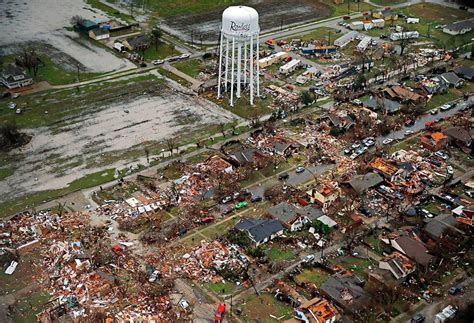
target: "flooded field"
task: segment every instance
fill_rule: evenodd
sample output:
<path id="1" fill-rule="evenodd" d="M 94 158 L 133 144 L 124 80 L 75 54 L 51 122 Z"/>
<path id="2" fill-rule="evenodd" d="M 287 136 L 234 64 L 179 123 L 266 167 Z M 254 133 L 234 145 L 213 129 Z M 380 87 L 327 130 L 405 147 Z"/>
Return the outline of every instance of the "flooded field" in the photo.
<path id="1" fill-rule="evenodd" d="M 300 23 L 306 21 L 319 19 L 330 15 L 331 9 L 326 5 L 320 2 L 305 0 L 284 1 L 282 0 L 257 0 L 248 4 L 258 11 L 260 18 L 260 28 L 263 31 L 295 23 Z M 177 16 L 165 19 L 161 26 L 165 30 L 189 41 L 192 33 L 194 36 L 194 42 L 198 41 L 202 35 L 203 41 L 212 42 L 218 42 L 219 32 L 221 21 L 222 9 L 209 12 Z"/>
<path id="2" fill-rule="evenodd" d="M 33 135 L 31 142 L 20 150 L 10 152 L 15 168 L 14 174 L 0 181 L 0 203 L 36 191 L 49 190 L 64 187 L 69 183 L 86 175 L 112 168 L 122 169 L 131 165 L 146 164 L 144 153 L 145 145 L 153 143 L 158 144 L 167 138 L 174 137 L 180 139 L 205 133 L 209 126 L 233 121 L 238 117 L 206 100 L 174 91 L 168 88 L 155 93 L 143 92 L 139 95 L 93 108 L 90 106 L 78 107 L 70 114 L 48 126 L 25 130 Z"/>
<path id="3" fill-rule="evenodd" d="M 0 40 L 0 56 L 12 54 L 20 46 L 29 43 L 45 43 L 45 46 L 54 47 L 53 51 L 62 53 L 81 63 L 88 72 L 106 72 L 130 69 L 136 66 L 125 59 L 119 58 L 106 50 L 79 36 L 76 32 L 64 29 L 71 26 L 70 20 L 75 14 L 87 19 L 92 19 L 96 21 L 108 20 L 107 16 L 79 0 L 40 0 L 14 1 L 0 0 L 0 29 L 2 33 Z"/>

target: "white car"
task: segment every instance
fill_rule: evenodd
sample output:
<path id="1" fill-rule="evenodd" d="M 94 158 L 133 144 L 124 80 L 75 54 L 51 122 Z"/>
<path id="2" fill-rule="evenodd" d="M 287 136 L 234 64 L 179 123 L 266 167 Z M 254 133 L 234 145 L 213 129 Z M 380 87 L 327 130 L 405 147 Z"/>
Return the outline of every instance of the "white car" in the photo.
<path id="1" fill-rule="evenodd" d="M 447 173 L 451 175 L 455 174 L 454 173 L 454 170 L 452 166 L 448 166 L 447 169 Z"/>
<path id="2" fill-rule="evenodd" d="M 161 59 L 157 59 L 159 60 L 154 60 L 153 59 L 152 64 L 157 65 L 163 64 L 165 61 Z"/>
<path id="3" fill-rule="evenodd" d="M 445 195 L 442 197 L 450 202 L 454 202 L 455 201 L 453 197 L 449 195 Z"/>
<path id="4" fill-rule="evenodd" d="M 441 151 L 437 151 L 436 153 L 435 151 L 435 156 L 442 158 L 444 160 L 448 160 L 449 158 L 449 156 L 445 153 Z"/>
<path id="5" fill-rule="evenodd" d="M 391 138 L 385 138 L 387 139 L 383 140 L 382 144 L 385 145 L 387 145 L 393 142 L 393 139 Z"/>
<path id="6" fill-rule="evenodd" d="M 304 257 L 302 261 L 304 263 L 311 263 L 315 258 L 315 256 L 313 255 L 308 255 Z"/>
<path id="7" fill-rule="evenodd" d="M 157 270 L 155 270 L 151 275 L 150 279 L 149 277 L 149 282 L 151 282 L 151 283 L 157 280 L 157 279 L 159 275 L 159 271 Z"/>
<path id="8" fill-rule="evenodd" d="M 425 209 L 422 209 L 421 211 L 426 218 L 432 218 L 435 216 L 432 213 Z"/>
<path id="9" fill-rule="evenodd" d="M 414 131 L 412 130 L 406 130 L 404 134 L 406 136 L 408 136 L 414 134 Z"/>
<path id="10" fill-rule="evenodd" d="M 15 105 L 17 104 L 12 102 L 9 104 L 9 108 L 11 109 L 15 109 L 17 105 Z"/>
<path id="11" fill-rule="evenodd" d="M 445 104 L 441 106 L 440 109 L 440 110 L 445 111 L 449 110 L 451 107 L 451 105 L 447 104 Z"/>
<path id="12" fill-rule="evenodd" d="M 360 143 L 354 143 L 354 145 L 353 143 L 351 147 L 354 149 L 356 149 L 360 147 Z"/>
<path id="13" fill-rule="evenodd" d="M 181 59 L 185 59 L 190 57 L 190 54 L 189 53 L 185 53 L 181 55 L 180 56 Z"/>

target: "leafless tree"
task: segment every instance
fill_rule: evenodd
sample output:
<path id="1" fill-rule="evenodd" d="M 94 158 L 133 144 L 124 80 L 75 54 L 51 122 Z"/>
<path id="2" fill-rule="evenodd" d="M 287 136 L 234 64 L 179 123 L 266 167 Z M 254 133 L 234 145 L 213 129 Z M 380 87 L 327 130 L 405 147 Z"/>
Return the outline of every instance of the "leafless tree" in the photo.
<path id="1" fill-rule="evenodd" d="M 176 149 L 176 142 L 174 138 L 168 138 L 167 140 L 166 138 L 166 143 L 168 150 L 172 156 L 174 149 Z"/>
<path id="2" fill-rule="evenodd" d="M 76 26 L 80 24 L 84 21 L 84 18 L 82 16 L 76 15 L 72 17 L 70 21 L 71 25 Z"/>
<path id="3" fill-rule="evenodd" d="M 17 65 L 27 68 L 29 72 L 33 71 L 33 75 L 36 77 L 38 71 L 40 66 L 42 65 L 42 61 L 41 60 L 37 54 L 35 49 L 33 48 L 25 48 L 27 47 L 23 48 L 22 53 L 17 57 L 16 62 Z"/>
<path id="4" fill-rule="evenodd" d="M 220 124 L 219 122 L 219 129 L 223 137 L 225 137 L 225 123 L 221 122 Z"/>

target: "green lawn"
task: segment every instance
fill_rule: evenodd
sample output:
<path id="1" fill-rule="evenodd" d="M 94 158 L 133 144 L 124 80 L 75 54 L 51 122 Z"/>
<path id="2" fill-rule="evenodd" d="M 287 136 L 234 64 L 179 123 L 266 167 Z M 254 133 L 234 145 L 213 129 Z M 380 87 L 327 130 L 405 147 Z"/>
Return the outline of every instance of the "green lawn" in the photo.
<path id="1" fill-rule="evenodd" d="M 335 39 L 336 39 L 338 34 L 336 33 L 336 29 L 327 27 L 320 27 L 315 29 L 309 33 L 298 35 L 296 35 L 286 39 L 287 43 L 293 39 L 302 39 L 303 41 L 318 40 L 324 40 L 327 42 L 330 37 L 331 41 Z"/>
<path id="2" fill-rule="evenodd" d="M 245 302 L 240 309 L 242 309 L 242 318 L 244 322 L 279 322 L 283 320 L 292 318 L 293 310 L 291 307 L 284 303 L 277 300 L 272 294 L 268 293 L 262 293 L 258 296 L 253 294 L 245 300 Z M 279 318 L 279 320 L 274 319 L 269 315 Z"/>
<path id="3" fill-rule="evenodd" d="M 267 255 L 271 262 L 278 262 L 287 261 L 295 257 L 295 254 L 291 251 L 285 251 L 275 246 L 273 246 L 267 251 Z"/>
<path id="4" fill-rule="evenodd" d="M 193 60 L 182 61 L 178 62 L 173 65 L 175 67 L 179 70 L 185 73 L 194 78 L 198 76 L 201 71 L 203 70 L 203 66 L 200 60 L 196 59 L 191 59 Z"/>
<path id="5" fill-rule="evenodd" d="M 242 93 L 241 98 L 236 100 L 234 92 L 234 106 L 231 108 L 229 100 L 230 93 L 229 95 L 223 94 L 225 95 L 221 99 L 217 99 L 214 93 L 208 98 L 218 104 L 224 108 L 241 117 L 246 119 L 250 119 L 268 114 L 272 111 L 269 106 L 273 103 L 273 98 L 271 95 L 267 95 L 265 99 L 254 96 L 254 106 L 250 105 L 248 93 Z M 263 93 L 264 86 L 261 83 L 261 93 Z"/>
<path id="6" fill-rule="evenodd" d="M 354 3 L 350 2 L 350 7 L 348 7 L 348 3 L 346 2 L 343 4 L 335 4 L 331 1 L 324 2 L 332 8 L 332 12 L 331 17 L 335 17 L 342 16 L 350 14 L 357 12 L 361 12 L 368 11 L 375 8 L 375 7 L 367 3 L 362 2 L 362 1 L 358 3 Z"/>
<path id="7" fill-rule="evenodd" d="M 368 274 L 367 274 L 366 270 L 371 264 L 370 260 L 363 259 L 357 258 L 350 256 L 345 256 L 341 257 L 337 257 L 330 260 L 333 264 L 337 264 L 349 270 L 351 270 L 355 273 L 361 278 L 367 279 Z"/>
<path id="8" fill-rule="evenodd" d="M 79 81 L 83 81 L 91 79 L 99 76 L 103 74 L 99 73 L 92 73 L 80 71 L 79 74 L 79 79 L 78 76 L 77 71 L 68 71 L 62 68 L 53 62 L 48 58 L 46 56 L 42 56 L 41 59 L 43 62 L 44 66 L 40 67 L 36 76 L 35 77 L 31 71 L 30 75 L 37 81 L 47 81 L 49 84 L 54 85 L 70 84 Z"/>
<path id="9" fill-rule="evenodd" d="M 202 234 L 209 238 L 209 240 L 213 240 L 224 235 L 232 228 L 233 228 L 236 223 L 239 219 L 240 218 L 235 217 L 233 218 L 217 225 L 213 225 L 201 231 Z"/>
<path id="10" fill-rule="evenodd" d="M 87 175 L 70 183 L 67 187 L 55 190 L 43 191 L 38 192 L 6 202 L 0 204 L 0 217 L 11 215 L 26 209 L 32 208 L 65 195 L 85 188 L 89 188 L 109 182 L 115 179 L 114 174 L 116 169 L 108 169 L 103 171 Z"/>
<path id="11" fill-rule="evenodd" d="M 168 78 L 180 84 L 185 87 L 187 87 L 191 86 L 191 83 L 184 79 L 164 69 L 160 67 L 158 69 L 159 73 Z"/>
<path id="12" fill-rule="evenodd" d="M 398 4 L 404 3 L 408 1 L 406 0 L 372 0 L 371 2 L 378 5 L 385 6 L 392 6 Z"/>
<path id="13" fill-rule="evenodd" d="M 168 44 L 164 42 L 160 42 L 156 48 L 153 43 L 149 48 L 146 49 L 144 55 L 144 60 L 149 61 L 157 59 L 163 59 L 167 57 L 179 55 L 181 53 Z M 139 53 L 142 54 L 142 52 Z"/>
<path id="14" fill-rule="evenodd" d="M 0 169 L 0 181 L 10 176 L 14 173 L 14 169 L 10 167 L 3 167 L 1 168 Z"/>
<path id="15" fill-rule="evenodd" d="M 91 7 L 96 8 L 102 11 L 108 15 L 117 18 L 124 21 L 125 22 L 130 23 L 134 22 L 134 19 L 130 15 L 122 13 L 104 3 L 99 0 L 86 0 L 86 3 L 91 6 Z"/>
<path id="16" fill-rule="evenodd" d="M 450 88 L 446 94 L 442 94 L 434 95 L 427 104 L 426 112 L 434 108 L 438 108 L 442 105 L 448 102 L 455 100 L 459 98 L 462 98 L 463 94 L 461 90 L 460 89 Z"/>
<path id="17" fill-rule="evenodd" d="M 380 256 L 383 256 L 383 252 L 380 239 L 375 235 L 371 235 L 366 238 L 366 242 L 372 247 L 372 251 L 376 254 Z"/>
<path id="18" fill-rule="evenodd" d="M 236 287 L 237 286 L 233 283 L 227 282 L 229 283 L 206 283 L 205 286 L 209 289 L 213 291 L 216 295 L 225 295 L 233 293 Z"/>
<path id="19" fill-rule="evenodd" d="M 16 323 L 37 322 L 36 315 L 42 311 L 44 306 L 51 298 L 49 294 L 45 292 L 36 292 L 32 294 L 17 300 L 14 307 L 15 311 L 12 317 L 13 322 Z"/>
<path id="20" fill-rule="evenodd" d="M 300 274 L 296 276 L 296 281 L 300 283 L 313 283 L 318 287 L 320 287 L 325 283 L 329 276 L 329 274 L 321 269 L 315 268 L 311 268 L 313 269 L 307 269 L 303 270 Z"/>
<path id="21" fill-rule="evenodd" d="M 279 163 L 281 164 L 274 166 L 276 165 L 272 164 L 260 170 L 260 172 L 263 176 L 267 177 L 271 177 L 281 172 L 290 168 L 291 167 L 288 163 L 284 162 L 285 163 Z"/>

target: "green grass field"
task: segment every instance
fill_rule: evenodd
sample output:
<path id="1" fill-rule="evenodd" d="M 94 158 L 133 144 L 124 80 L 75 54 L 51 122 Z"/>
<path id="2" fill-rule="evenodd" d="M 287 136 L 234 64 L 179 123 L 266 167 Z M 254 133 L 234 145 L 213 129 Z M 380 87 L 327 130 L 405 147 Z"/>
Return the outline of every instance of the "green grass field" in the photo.
<path id="1" fill-rule="evenodd" d="M 201 71 L 203 70 L 203 65 L 200 60 L 196 59 L 191 59 L 193 60 L 182 61 L 178 62 L 172 65 L 175 67 L 179 70 L 194 78 L 198 76 Z"/>
<path id="2" fill-rule="evenodd" d="M 242 306 L 242 318 L 244 322 L 279 322 L 282 320 L 289 319 L 292 317 L 293 309 L 286 304 L 277 300 L 272 294 L 268 293 L 262 293 L 258 296 L 253 294 L 244 301 L 246 302 Z M 279 318 L 279 320 L 273 319 L 270 315 Z"/>
<path id="3" fill-rule="evenodd" d="M 167 57 L 179 55 L 181 53 L 178 51 L 172 46 L 164 42 L 160 42 L 156 48 L 154 44 L 153 44 L 148 48 L 145 50 L 144 57 L 145 61 L 149 61 L 157 59 L 163 59 Z M 142 54 L 141 51 L 140 54 Z"/>
<path id="4" fill-rule="evenodd" d="M 270 261 L 277 262 L 287 261 L 295 257 L 295 254 L 291 251 L 285 251 L 275 246 L 273 246 L 267 251 L 267 255 Z"/>
<path id="5" fill-rule="evenodd" d="M 319 27 L 310 32 L 310 33 L 293 36 L 291 38 L 287 38 L 286 41 L 290 41 L 293 39 L 302 39 L 303 41 L 318 40 L 323 40 L 327 42 L 330 38 L 331 41 L 337 38 L 338 37 L 336 32 L 337 30 L 333 28 L 325 27 Z"/>
<path id="6" fill-rule="evenodd" d="M 328 273 L 320 269 L 316 268 L 310 268 L 312 269 L 307 269 L 303 270 L 300 274 L 296 276 L 296 280 L 297 282 L 314 283 L 317 287 L 321 287 L 326 281 L 328 279 L 329 275 Z"/>
<path id="7" fill-rule="evenodd" d="M 133 18 L 130 15 L 122 13 L 102 2 L 98 0 L 86 0 L 86 3 L 91 6 L 91 7 L 96 8 L 102 11 L 108 15 L 119 19 L 124 21 L 125 22 L 130 23 L 134 22 Z"/>
<path id="8" fill-rule="evenodd" d="M 378 5 L 385 6 L 391 6 L 407 2 L 407 0 L 372 0 L 371 2 Z"/>
<path id="9" fill-rule="evenodd" d="M 211 290 L 217 295 L 223 295 L 230 294 L 235 290 L 236 286 L 235 284 L 231 283 L 208 283 L 204 285 Z"/>

